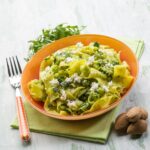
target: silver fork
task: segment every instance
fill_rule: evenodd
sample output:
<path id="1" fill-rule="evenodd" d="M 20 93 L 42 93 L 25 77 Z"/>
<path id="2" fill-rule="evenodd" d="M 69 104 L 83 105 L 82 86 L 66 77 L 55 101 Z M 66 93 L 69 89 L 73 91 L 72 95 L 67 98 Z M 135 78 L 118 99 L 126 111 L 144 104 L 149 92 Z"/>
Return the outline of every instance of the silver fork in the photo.
<path id="1" fill-rule="evenodd" d="M 22 140 L 27 142 L 30 141 L 30 133 L 27 121 L 27 119 L 23 103 L 20 91 L 20 82 L 22 71 L 17 55 L 16 57 L 12 57 L 6 58 L 7 67 L 9 78 L 10 83 L 12 86 L 16 91 L 16 97 L 17 113 L 19 125 L 20 136 Z"/>

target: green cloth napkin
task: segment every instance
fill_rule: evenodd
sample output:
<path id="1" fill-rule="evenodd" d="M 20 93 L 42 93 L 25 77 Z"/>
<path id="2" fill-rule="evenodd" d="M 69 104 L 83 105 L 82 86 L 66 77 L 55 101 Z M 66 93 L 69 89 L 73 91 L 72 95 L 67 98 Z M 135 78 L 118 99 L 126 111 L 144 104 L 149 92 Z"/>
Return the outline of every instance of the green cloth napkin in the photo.
<path id="1" fill-rule="evenodd" d="M 34 109 L 25 100 L 24 104 L 27 115 L 30 130 L 34 132 L 44 133 L 47 134 L 61 136 L 66 137 L 83 140 L 95 142 L 104 143 L 107 141 L 111 127 L 111 126 L 113 122 L 116 117 L 119 106 L 111 111 L 101 116 L 94 118 L 85 120 L 77 121 L 65 121 L 52 118 L 45 116 Z M 143 52 L 144 48 L 144 42 L 140 40 L 132 40 L 120 39 L 123 41 L 134 51 L 138 59 L 140 58 Z M 12 122 L 11 127 L 14 128 L 18 128 L 17 118 Z"/>

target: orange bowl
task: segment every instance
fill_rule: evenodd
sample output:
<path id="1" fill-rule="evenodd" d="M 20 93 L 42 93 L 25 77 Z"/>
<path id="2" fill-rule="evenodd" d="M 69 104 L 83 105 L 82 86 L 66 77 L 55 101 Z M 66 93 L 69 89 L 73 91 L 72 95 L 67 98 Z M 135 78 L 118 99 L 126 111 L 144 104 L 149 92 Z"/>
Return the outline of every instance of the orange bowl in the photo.
<path id="1" fill-rule="evenodd" d="M 34 108 L 38 111 L 47 116 L 59 119 L 66 120 L 79 120 L 91 118 L 96 116 L 101 115 L 111 110 L 116 107 L 127 94 L 128 93 L 135 82 L 137 78 L 138 70 L 138 62 L 135 55 L 134 54 L 130 48 L 120 41 L 110 37 L 102 35 L 86 34 L 84 35 L 79 35 L 67 37 L 56 41 L 53 43 L 49 44 L 44 47 L 34 55 L 31 59 L 26 65 L 23 72 L 21 80 L 21 87 L 24 95 L 26 99 L 31 105 Z M 28 90 L 27 86 L 28 82 L 34 79 L 38 79 L 39 77 L 39 69 L 41 61 L 47 56 L 62 48 L 72 45 L 76 44 L 77 42 L 81 42 L 85 45 L 89 44 L 90 42 L 94 42 L 96 41 L 104 45 L 108 45 L 117 51 L 120 51 L 121 61 L 125 60 L 128 64 L 129 65 L 131 70 L 131 74 L 134 78 L 134 80 L 132 84 L 128 90 L 122 97 L 112 104 L 107 108 L 86 114 L 77 116 L 65 116 L 52 114 L 45 111 L 43 107 L 43 103 L 42 102 L 38 102 L 32 99 Z"/>

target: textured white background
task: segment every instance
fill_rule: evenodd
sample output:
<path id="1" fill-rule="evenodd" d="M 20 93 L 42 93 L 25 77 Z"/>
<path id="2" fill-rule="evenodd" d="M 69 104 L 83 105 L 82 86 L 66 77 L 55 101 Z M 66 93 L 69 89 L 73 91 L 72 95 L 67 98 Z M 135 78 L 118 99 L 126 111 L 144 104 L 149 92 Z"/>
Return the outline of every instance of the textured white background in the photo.
<path id="1" fill-rule="evenodd" d="M 134 39 L 141 39 L 145 41 L 145 51 L 140 62 L 140 72 L 139 79 L 136 84 L 136 85 L 124 102 L 122 111 L 131 106 L 138 105 L 144 107 L 150 112 L 150 39 L 150 0 L 76 0 L 0 0 L 0 121 L 0 150 L 24 150 L 22 149 L 31 150 L 39 150 L 43 149 L 50 150 L 97 150 L 101 149 L 108 150 L 149 150 L 150 144 L 150 138 L 149 133 L 144 134 L 140 139 L 131 139 L 130 136 L 117 136 L 112 130 L 108 143 L 104 145 L 63 138 L 47 135 L 32 133 L 32 143 L 29 145 L 22 145 L 20 141 L 18 130 L 12 130 L 9 125 L 16 113 L 15 104 L 15 97 L 13 89 L 10 86 L 8 81 L 5 60 L 6 56 L 18 55 L 23 67 L 25 63 L 23 59 L 26 55 L 28 48 L 27 40 L 33 39 L 40 33 L 41 29 L 49 26 L 53 26 L 65 22 L 70 24 L 87 25 L 87 27 L 84 31 L 84 33 L 92 33 L 103 34 L 115 37 L 124 37 Z M 150 127 L 150 121 L 149 123 L 149 129 Z"/>

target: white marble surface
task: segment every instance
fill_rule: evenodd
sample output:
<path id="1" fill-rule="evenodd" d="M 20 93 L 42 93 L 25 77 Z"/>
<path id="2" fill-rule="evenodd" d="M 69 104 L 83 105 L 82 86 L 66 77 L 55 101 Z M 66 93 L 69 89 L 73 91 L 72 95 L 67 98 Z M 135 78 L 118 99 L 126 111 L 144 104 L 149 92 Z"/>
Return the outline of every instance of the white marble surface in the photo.
<path id="1" fill-rule="evenodd" d="M 27 41 L 36 37 L 40 33 L 41 29 L 50 25 L 54 26 L 60 23 L 64 22 L 72 24 L 87 25 L 87 27 L 84 33 L 92 33 L 103 34 L 115 37 L 125 37 L 133 39 L 141 39 L 145 41 L 145 51 L 140 61 L 140 75 L 135 87 L 125 100 L 121 111 L 122 111 L 131 106 L 138 105 L 144 107 L 150 112 L 150 78 L 149 80 L 150 72 L 150 0 L 83 0 L 0 0 L 0 73 L 0 116 L 1 120 L 0 127 L 0 150 L 21 150 L 25 149 L 30 150 L 95 150 L 103 149 L 106 150 L 149 150 L 150 144 L 150 131 L 138 139 L 131 139 L 130 136 L 117 136 L 113 130 L 106 145 L 86 142 L 53 136 L 35 133 L 32 133 L 32 141 L 30 145 L 23 145 L 20 141 L 18 130 L 12 130 L 10 127 L 10 123 L 16 114 L 15 103 L 15 95 L 13 90 L 10 86 L 8 81 L 5 60 L 6 56 L 18 55 L 23 67 L 25 63 L 23 59 L 26 55 L 28 49 L 28 45 Z M 149 123 L 149 131 L 150 129 L 150 121 Z"/>

